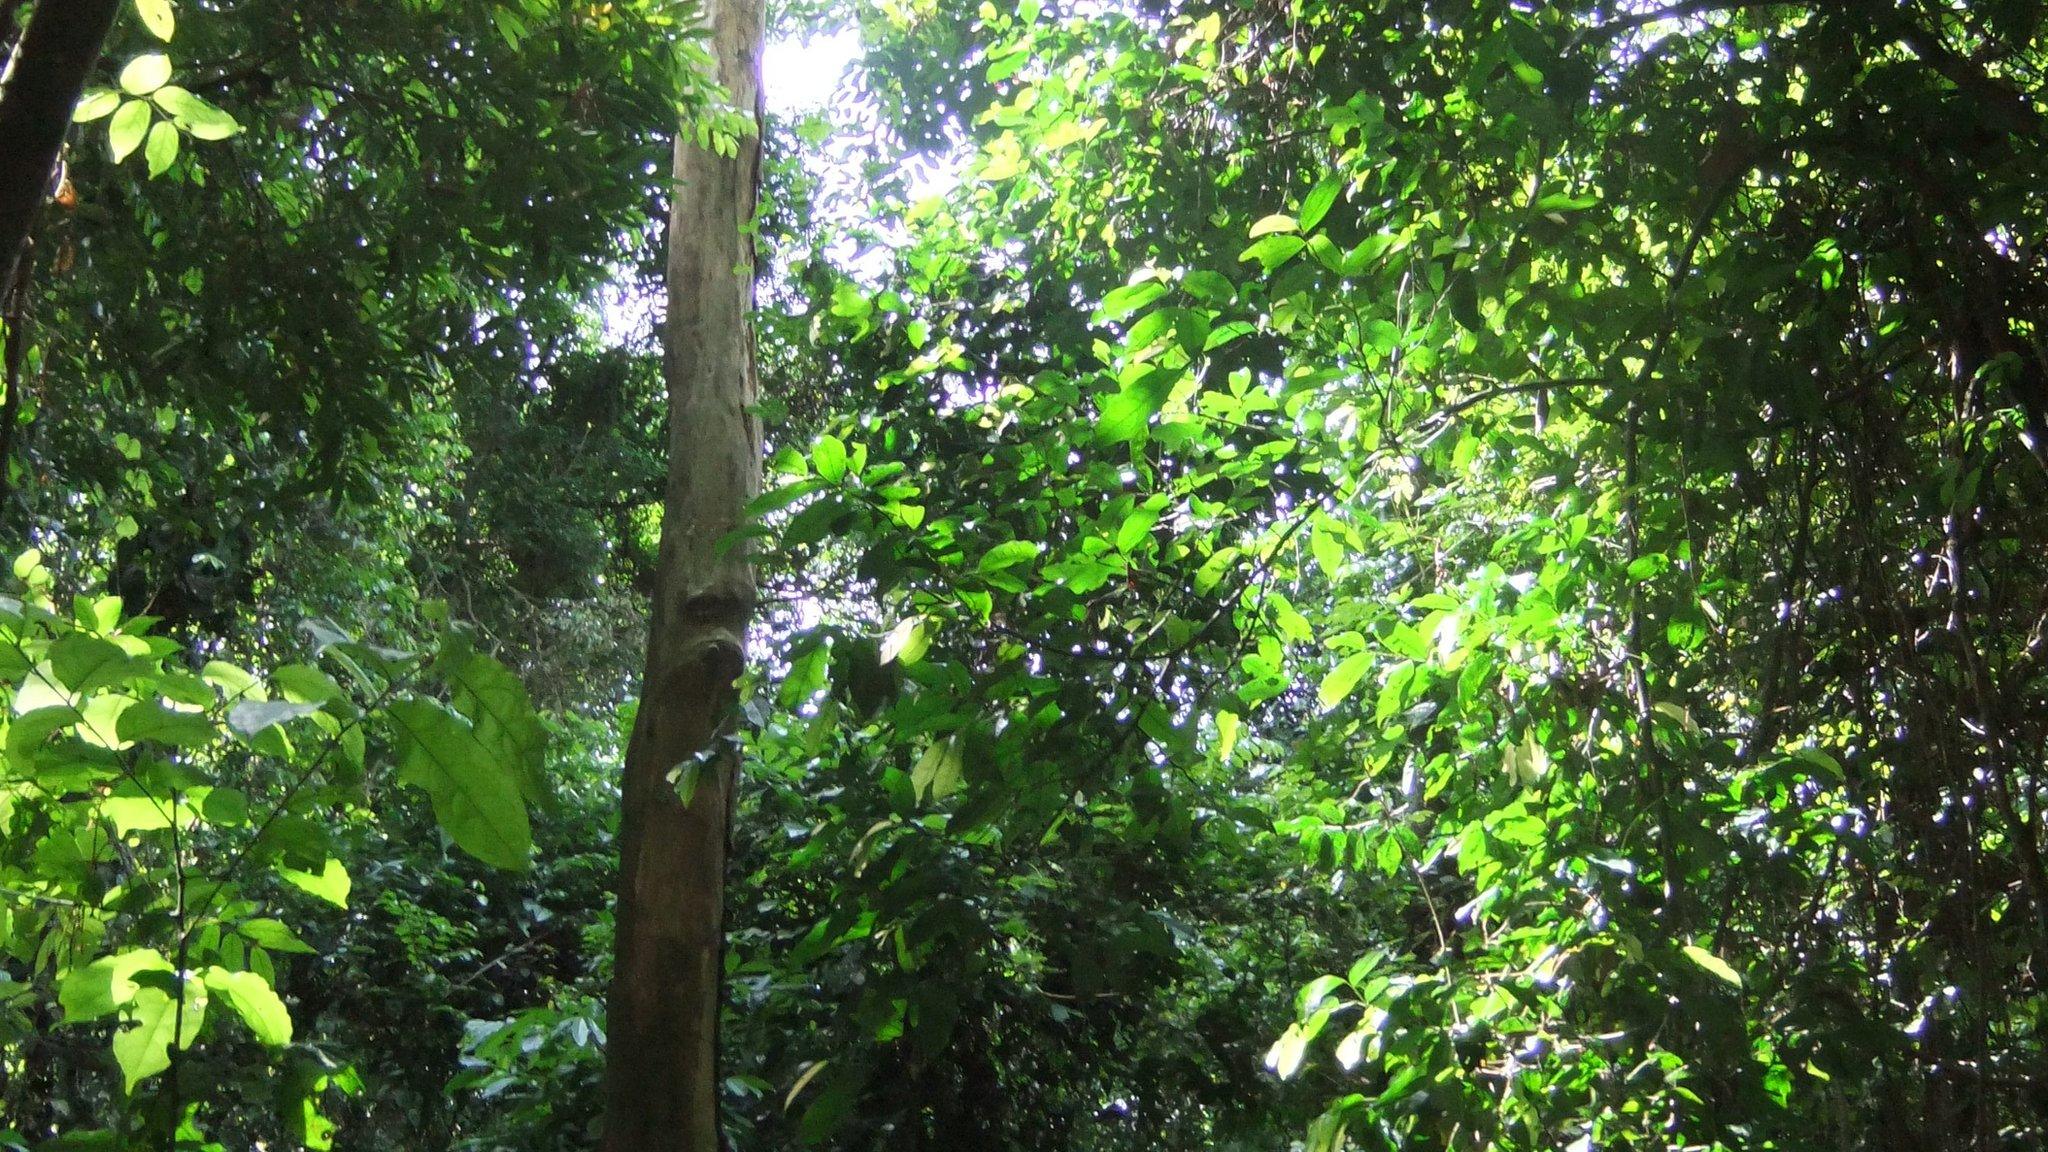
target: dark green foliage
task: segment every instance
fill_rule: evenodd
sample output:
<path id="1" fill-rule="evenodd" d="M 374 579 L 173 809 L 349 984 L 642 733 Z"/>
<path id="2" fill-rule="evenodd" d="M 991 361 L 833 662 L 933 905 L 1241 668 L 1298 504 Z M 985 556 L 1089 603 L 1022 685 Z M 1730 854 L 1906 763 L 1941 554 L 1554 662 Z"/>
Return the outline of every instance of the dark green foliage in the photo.
<path id="1" fill-rule="evenodd" d="M 745 1149 L 2032 1148 L 2044 1141 L 2040 970 L 2048 937 L 2042 798 L 2048 288 L 2040 5 L 1512 4 L 1484 1 L 955 5 L 792 6 L 788 28 L 858 25 L 864 53 L 847 99 L 770 132 L 759 358 L 772 473 L 755 528 L 767 597 L 745 712 L 727 947 L 726 1128 Z M 0 798 L 0 1119 L 20 1133 L 164 1132 L 172 1105 L 193 1109 L 192 1144 L 334 1145 L 518 1150 L 589 1147 L 599 1096 L 621 701 L 633 698 L 667 438 L 645 316 L 683 24 L 673 6 L 419 3 L 181 7 L 170 44 L 124 20 L 99 85 L 154 50 L 240 134 L 141 92 L 103 98 L 72 148 L 73 206 L 45 222 L 4 514 L 46 557 L 24 565 Z M 42 663 L 66 691 L 191 697 L 199 712 L 129 705 L 119 750 L 21 702 Z M 209 1003 L 177 1073 L 151 1072 L 117 1016 L 155 1025 L 181 988 Z M 429 660 L 342 644 L 313 672 L 300 622 L 325 617 Z M 112 163 L 107 141 L 129 100 L 178 140 Z M 264 709 L 226 700 L 214 657 L 275 669 Z M 127 987 L 93 963 L 193 938 L 188 980 L 144 955 Z M 304 790 L 290 785 L 329 730 L 363 733 Z M 173 845 L 136 788 L 192 806 Z M 257 862 L 216 898 L 205 886 L 240 851 Z M 110 588 L 66 615 L 34 595 Z M 680 104 L 693 125 L 719 114 L 694 90 Z"/>

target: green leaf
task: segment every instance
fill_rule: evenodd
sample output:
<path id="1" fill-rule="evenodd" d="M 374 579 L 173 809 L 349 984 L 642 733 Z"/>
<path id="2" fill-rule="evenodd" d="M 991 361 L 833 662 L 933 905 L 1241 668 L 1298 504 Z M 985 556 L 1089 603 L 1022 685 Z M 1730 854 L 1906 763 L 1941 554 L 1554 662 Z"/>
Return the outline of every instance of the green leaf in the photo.
<path id="1" fill-rule="evenodd" d="M 1255 222 L 1249 230 L 1249 238 L 1254 239 L 1276 234 L 1289 234 L 1301 231 L 1302 227 L 1294 217 L 1284 214 L 1271 214 Z"/>
<path id="2" fill-rule="evenodd" d="M 262 701 L 269 699 L 263 683 L 250 671 L 222 660 L 209 660 L 201 670 L 202 679 L 221 693 L 226 700 L 233 702 L 244 700 Z"/>
<path id="3" fill-rule="evenodd" d="M 276 872 L 285 881 L 322 900 L 345 909 L 352 884 L 345 867 L 338 860 L 328 859 L 319 873 L 302 871 L 283 866 L 277 867 Z"/>
<path id="4" fill-rule="evenodd" d="M 1299 235 L 1283 234 L 1275 234 L 1262 237 L 1239 254 L 1240 262 L 1257 261 L 1264 272 L 1270 273 L 1293 258 L 1305 248 L 1307 242 Z"/>
<path id="5" fill-rule="evenodd" d="M 1308 1038 L 1305 1032 L 1299 1024 L 1291 1024 L 1269 1050 L 1265 1059 L 1266 1066 L 1283 1080 L 1290 1078 L 1299 1070 L 1306 1053 Z"/>
<path id="6" fill-rule="evenodd" d="M 976 573 L 984 575 L 1008 569 L 1034 560 L 1042 553 L 1042 545 L 1033 541 L 1009 541 L 998 545 L 985 554 L 977 565 Z"/>
<path id="7" fill-rule="evenodd" d="M 166 85 L 152 94 L 151 99 L 183 129 L 197 139 L 204 141 L 218 141 L 237 134 L 241 127 L 230 114 L 181 87 Z"/>
<path id="8" fill-rule="evenodd" d="M 1335 1056 L 1339 1064 L 1348 1071 L 1357 1067 L 1362 1060 L 1364 1043 L 1372 1037 L 1372 1030 L 1361 1028 L 1348 1033 L 1336 1047 Z"/>
<path id="9" fill-rule="evenodd" d="M 245 738 L 254 736 L 266 729 L 317 714 L 321 705 L 278 701 L 242 700 L 229 709 L 227 716 L 228 727 Z"/>
<path id="10" fill-rule="evenodd" d="M 206 987 L 227 1002 L 260 1043 L 268 1047 L 283 1047 L 291 1042 L 293 1026 L 287 1007 L 262 975 L 248 971 L 236 972 L 214 965 L 205 971 L 203 979 Z"/>
<path id="11" fill-rule="evenodd" d="M 291 953 L 312 954 L 316 951 L 301 939 L 290 927 L 275 919 L 260 918 L 245 921 L 235 929 L 246 940 L 269 951 Z"/>
<path id="12" fill-rule="evenodd" d="M 1318 567 L 1328 579 L 1334 580 L 1341 574 L 1347 551 L 1331 526 L 1319 515 L 1311 528 L 1310 543 L 1311 551 Z"/>
<path id="13" fill-rule="evenodd" d="M 175 29 L 175 15 L 170 0 L 135 0 L 135 7 L 146 29 L 160 40 L 167 42 L 172 40 Z"/>
<path id="14" fill-rule="evenodd" d="M 531 804 L 546 804 L 550 800 L 545 771 L 548 737 L 523 683 L 507 666 L 478 651 L 458 634 L 451 637 L 441 653 L 439 665 L 450 686 L 453 709 L 470 720 L 475 735 L 493 757 L 513 773 L 522 795 Z"/>
<path id="15" fill-rule="evenodd" d="M 1808 747 L 1795 750 L 1792 754 L 1792 758 L 1820 769 L 1833 783 L 1840 783 L 1846 780 L 1846 772 L 1840 761 L 1827 751 L 1817 748 Z"/>
<path id="16" fill-rule="evenodd" d="M 918 798 L 942 799 L 958 791 L 964 781 L 964 755 L 960 739 L 957 735 L 936 742 L 924 752 L 912 769 L 912 782 Z"/>
<path id="17" fill-rule="evenodd" d="M 398 731 L 400 780 L 427 791 L 439 823 L 458 847 L 489 864 L 515 870 L 526 868 L 531 847 L 531 832 L 521 790 L 511 766 L 496 762 L 468 719 L 430 700 L 414 698 L 396 702 L 386 709 Z"/>
<path id="18" fill-rule="evenodd" d="M 1373 663 L 1373 654 L 1369 652 L 1360 652 L 1347 657 L 1325 676 L 1318 690 L 1318 699 L 1322 710 L 1329 711 L 1350 696 Z"/>
<path id="19" fill-rule="evenodd" d="M 109 142 L 113 160 L 118 163 L 124 160 L 140 146 L 145 136 L 152 118 L 150 107 L 145 101 L 129 100 L 114 113 L 109 126 Z"/>
<path id="20" fill-rule="evenodd" d="M 1344 184 L 1339 177 L 1329 176 L 1320 181 L 1305 197 L 1299 215 L 1299 228 L 1305 232 L 1312 230 L 1323 220 L 1336 201 Z"/>
<path id="21" fill-rule="evenodd" d="M 249 815 L 249 804 L 246 794 L 237 789 L 229 787 L 218 787 L 206 793 L 200 805 L 201 813 L 207 822 L 219 827 L 234 827 L 247 823 Z"/>
<path id="22" fill-rule="evenodd" d="M 81 720 L 83 715 L 75 708 L 63 704 L 39 706 L 16 717 L 6 728 L 6 756 L 15 761 L 26 762 L 34 755 L 37 748 L 51 733 L 67 727 Z M 25 686 L 17 695 L 17 703 L 30 695 L 29 686 Z"/>
<path id="23" fill-rule="evenodd" d="M 1637 557 L 1627 566 L 1626 573 L 1631 580 L 1642 582 L 1651 581 L 1669 571 L 1672 565 L 1669 556 L 1661 553 L 1653 553 Z"/>
<path id="24" fill-rule="evenodd" d="M 203 1022 L 207 999 L 204 984 L 187 980 L 184 984 L 184 1003 L 181 1011 L 177 998 L 156 987 L 144 987 L 138 990 L 129 1009 L 130 1027 L 114 1036 L 112 1047 L 116 1060 L 123 1073 L 125 1091 L 131 1093 L 142 1080 L 165 1070 L 170 1066 L 170 1049 L 174 1043 L 180 1049 L 188 1048 L 196 1039 Z"/>
<path id="25" fill-rule="evenodd" d="M 114 825 L 117 836 L 124 838 L 135 832 L 168 829 L 173 823 L 170 801 L 147 796 L 108 796 L 100 800 L 97 806 L 102 817 Z"/>
<path id="26" fill-rule="evenodd" d="M 1126 516 L 1118 530 L 1115 543 L 1119 552 L 1130 553 L 1148 538 L 1153 528 L 1162 517 L 1164 507 L 1154 507 L 1148 503 L 1138 507 Z"/>
<path id="27" fill-rule="evenodd" d="M 332 677 L 317 669 L 303 664 L 288 664 L 275 668 L 269 675 L 270 682 L 281 691 L 286 698 L 301 703 L 321 704 L 341 698 L 346 695 Z"/>
<path id="28" fill-rule="evenodd" d="M 1346 984 L 1344 978 L 1329 974 L 1325 974 L 1317 977 L 1298 991 L 1296 1009 L 1298 1013 L 1307 1013 L 1316 1010 L 1334 993 Z"/>
<path id="29" fill-rule="evenodd" d="M 50 664 L 57 680 L 65 687 L 78 694 L 125 681 L 129 669 L 129 657 L 120 647 L 107 639 L 75 632 L 58 639 L 50 648 Z"/>
<path id="30" fill-rule="evenodd" d="M 1472 272 L 1459 272 L 1452 275 L 1449 280 L 1448 303 L 1453 317 L 1466 328 L 1475 332 L 1486 332 L 1486 323 L 1480 307 L 1477 278 Z"/>
<path id="31" fill-rule="evenodd" d="M 1598 196 L 1574 196 L 1566 194 L 1551 194 L 1540 198 L 1533 206 L 1534 211 L 1545 214 L 1584 210 L 1596 206 L 1599 202 Z"/>
<path id="32" fill-rule="evenodd" d="M 706 757 L 708 749 L 677 765 L 667 776 L 674 787 L 676 796 L 685 809 L 691 806 L 703 777 Z"/>
<path id="33" fill-rule="evenodd" d="M 1182 279 L 1181 287 L 1188 295 L 1201 302 L 1211 304 L 1225 304 L 1235 297 L 1236 289 L 1229 279 L 1214 271 L 1205 269 L 1197 269 L 1187 273 Z"/>
<path id="34" fill-rule="evenodd" d="M 1739 989 L 1743 987 L 1742 977 L 1735 969 L 1712 952 L 1696 945 L 1683 946 L 1682 951 L 1685 956 L 1705 971 L 1733 987 Z"/>
<path id="35" fill-rule="evenodd" d="M 1391 877 L 1399 872 L 1404 859 L 1403 850 L 1398 838 L 1389 834 L 1381 840 L 1375 851 L 1375 862 L 1384 875 Z"/>
<path id="36" fill-rule="evenodd" d="M 1549 772 L 1550 760 L 1548 752 L 1531 730 L 1519 744 L 1509 746 L 1503 753 L 1503 768 L 1513 783 L 1523 786 L 1535 786 Z"/>
<path id="37" fill-rule="evenodd" d="M 116 89 L 97 88 L 87 92 L 73 112 L 73 123 L 85 123 L 111 115 L 122 103 L 123 97 Z"/>
<path id="38" fill-rule="evenodd" d="M 508 46 L 514 50 L 518 50 L 522 41 L 530 34 L 527 27 L 517 14 L 503 5 L 493 6 L 493 19 Z"/>
<path id="39" fill-rule="evenodd" d="M 931 638 L 927 623 L 922 616 L 912 616 L 900 621 L 882 641 L 879 652 L 879 663 L 886 664 L 900 660 L 903 665 L 916 664 L 930 648 Z"/>
<path id="40" fill-rule="evenodd" d="M 1240 737 L 1242 724 L 1240 716 L 1235 712 L 1228 710 L 1219 710 L 1214 717 L 1218 736 L 1214 759 L 1220 764 L 1228 764 Z"/>
<path id="41" fill-rule="evenodd" d="M 131 60 L 120 73 L 118 83 L 123 90 L 134 96 L 146 96 L 160 88 L 168 81 L 172 73 L 172 65 L 167 56 L 161 53 L 146 53 Z"/>
<path id="42" fill-rule="evenodd" d="M 1246 321 L 1239 320 L 1217 325 L 1204 341 L 1203 352 L 1209 352 L 1225 346 L 1242 337 L 1257 332 L 1256 326 Z"/>
<path id="43" fill-rule="evenodd" d="M 845 443 L 835 436 L 827 434 L 820 437 L 813 449 L 812 458 L 816 473 L 826 481 L 837 482 L 843 478 L 847 472 L 848 452 Z"/>
<path id="44" fill-rule="evenodd" d="M 152 126 L 147 138 L 144 150 L 149 176 L 153 178 L 167 171 L 178 155 L 180 144 L 180 134 L 175 125 L 167 121 L 159 121 Z"/>
<path id="45" fill-rule="evenodd" d="M 1097 438 L 1109 445 L 1137 440 L 1145 434 L 1151 418 L 1161 410 L 1179 378 L 1177 370 L 1155 367 L 1124 386 L 1116 393 L 1101 401 L 1101 416 L 1096 428 Z"/>
<path id="46" fill-rule="evenodd" d="M 60 984 L 58 998 L 67 1023 L 86 1022 L 104 1017 L 128 1005 L 136 996 L 141 986 L 133 978 L 143 972 L 171 973 L 173 969 L 168 959 L 155 949 L 144 948 L 98 959 L 69 973 Z"/>
<path id="47" fill-rule="evenodd" d="M 746 516 L 751 520 L 759 520 L 794 504 L 825 487 L 817 478 L 807 477 L 769 490 L 754 498 L 746 507 Z"/>
<path id="48" fill-rule="evenodd" d="M 1156 280 L 1148 280 L 1114 290 L 1105 297 L 1092 318 L 1097 323 L 1108 323 L 1121 320 L 1157 300 L 1167 292 L 1167 286 Z"/>
<path id="49" fill-rule="evenodd" d="M 182 748 L 202 747 L 212 742 L 219 734 L 213 720 L 202 712 L 172 709 L 156 701 L 145 701 L 123 711 L 116 723 L 116 734 L 122 742 L 149 741 Z"/>

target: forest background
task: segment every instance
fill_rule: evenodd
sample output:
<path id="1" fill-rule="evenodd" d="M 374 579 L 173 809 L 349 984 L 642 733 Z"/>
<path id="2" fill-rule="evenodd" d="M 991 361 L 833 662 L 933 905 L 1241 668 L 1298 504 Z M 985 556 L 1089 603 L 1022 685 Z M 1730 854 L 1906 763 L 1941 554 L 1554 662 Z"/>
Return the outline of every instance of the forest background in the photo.
<path id="1" fill-rule="evenodd" d="M 2036 1148 L 2048 1141 L 2043 763 L 2048 747 L 2048 388 L 2043 6 L 2036 1 L 1134 0 L 779 4 L 773 37 L 818 39 L 763 125 L 756 344 L 768 483 L 746 532 L 763 584 L 739 713 L 718 1094 L 731 1147 L 1183 1149 Z M 0 534 L 14 563 L 0 622 L 0 1145 L 16 1148 L 584 1149 L 601 1113 L 621 765 L 639 686 L 669 444 L 658 341 L 672 141 L 731 150 L 754 130 L 713 84 L 694 6 L 669 0 L 128 0 L 75 108 L 62 168 L 3 296 Z M 0 45 L 18 47 L 60 0 L 0 0 Z"/>

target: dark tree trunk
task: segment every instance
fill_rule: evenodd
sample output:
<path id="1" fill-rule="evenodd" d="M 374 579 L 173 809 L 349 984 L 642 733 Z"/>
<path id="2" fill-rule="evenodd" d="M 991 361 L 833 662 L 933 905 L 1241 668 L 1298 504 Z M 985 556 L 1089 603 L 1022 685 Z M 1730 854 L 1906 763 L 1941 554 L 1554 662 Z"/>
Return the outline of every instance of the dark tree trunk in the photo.
<path id="1" fill-rule="evenodd" d="M 718 1023 L 722 998 L 722 901 L 732 793 L 738 764 L 727 736 L 755 598 L 754 574 L 744 547 L 721 547 L 760 488 L 761 446 L 751 328 L 754 256 L 751 235 L 759 172 L 759 135 L 741 140 L 732 156 L 699 146 L 687 127 L 676 142 L 664 367 L 669 391 L 670 466 L 642 696 L 624 768 L 615 974 L 608 1005 L 606 1152 L 715 1152 L 718 1148 Z M 763 0 L 707 0 L 705 8 L 718 80 L 738 107 L 759 111 Z"/>
<path id="2" fill-rule="evenodd" d="M 74 110 L 120 5 L 120 0 L 43 0 L 35 9 L 7 65 L 4 86 L 0 86 L 0 295 L 12 285 L 36 214 L 45 196 Z"/>

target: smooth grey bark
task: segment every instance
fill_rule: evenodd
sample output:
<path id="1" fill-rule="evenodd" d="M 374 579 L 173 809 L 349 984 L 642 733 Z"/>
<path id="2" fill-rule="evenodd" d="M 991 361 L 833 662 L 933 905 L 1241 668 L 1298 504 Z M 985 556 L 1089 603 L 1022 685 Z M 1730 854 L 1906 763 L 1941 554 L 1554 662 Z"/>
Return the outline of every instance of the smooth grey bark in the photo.
<path id="1" fill-rule="evenodd" d="M 727 738 L 755 599 L 755 577 L 745 546 L 719 547 L 745 520 L 744 510 L 761 489 L 761 431 L 754 411 L 757 389 L 750 315 L 754 291 L 753 223 L 759 176 L 759 133 L 741 140 L 731 156 L 701 146 L 687 127 L 676 142 L 668 266 L 665 371 L 669 393 L 669 474 L 642 697 L 624 766 L 615 970 L 608 1008 L 607 1101 L 603 1147 L 610 1152 L 715 1152 L 718 1148 L 718 1020 L 722 1002 L 723 892 L 736 757 Z M 759 115 L 763 12 L 761 0 L 705 0 L 717 80 L 737 106 Z"/>

